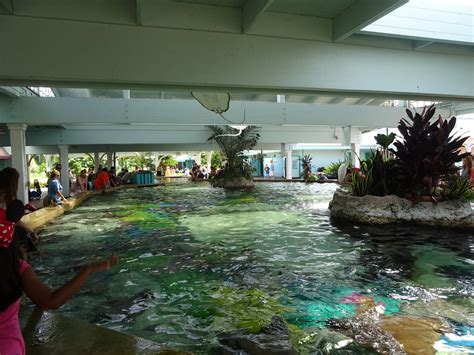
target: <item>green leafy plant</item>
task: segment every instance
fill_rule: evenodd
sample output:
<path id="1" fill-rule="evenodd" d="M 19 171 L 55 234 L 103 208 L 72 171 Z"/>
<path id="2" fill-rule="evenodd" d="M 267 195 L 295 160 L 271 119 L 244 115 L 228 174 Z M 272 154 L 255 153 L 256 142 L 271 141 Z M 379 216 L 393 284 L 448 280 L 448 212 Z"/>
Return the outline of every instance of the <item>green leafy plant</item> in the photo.
<path id="1" fill-rule="evenodd" d="M 378 145 L 381 146 L 382 150 L 382 154 L 384 159 L 388 159 L 389 147 L 394 141 L 396 137 L 396 133 L 391 133 L 387 135 L 383 134 L 378 134 L 374 137 Z"/>
<path id="2" fill-rule="evenodd" d="M 213 133 L 211 137 L 208 138 L 208 141 L 214 140 L 220 147 L 222 155 L 225 156 L 226 163 L 215 178 L 218 179 L 222 178 L 226 180 L 231 180 L 243 177 L 251 181 L 253 169 L 243 151 L 254 149 L 260 137 L 258 130 L 259 128 L 255 126 L 248 126 L 242 130 L 239 135 L 235 135 L 235 129 L 229 126 L 209 126 Z"/>
<path id="3" fill-rule="evenodd" d="M 338 172 L 339 167 L 341 166 L 343 162 L 341 161 L 336 162 L 330 163 L 326 168 L 325 166 L 324 173 L 327 174 L 329 176 L 333 176 L 337 178 Z"/>
<path id="4" fill-rule="evenodd" d="M 373 185 L 372 171 L 370 170 L 365 174 L 364 174 L 357 172 L 353 172 L 352 175 L 351 189 L 353 194 L 356 196 L 364 196 L 368 194 L 372 185 Z"/>
<path id="5" fill-rule="evenodd" d="M 469 179 L 458 176 L 452 176 L 447 179 L 446 184 L 440 191 L 440 196 L 442 200 L 451 200 L 460 198 L 461 196 L 465 196 L 472 188 L 471 184 Z"/>
<path id="6" fill-rule="evenodd" d="M 463 159 L 468 153 L 460 154 L 459 150 L 468 137 L 454 137 L 453 131 L 456 121 L 455 117 L 445 121 L 440 115 L 437 120 L 431 121 L 435 113 L 435 106 L 432 105 L 423 109 L 422 114 L 410 112 L 407 108 L 406 112 L 410 120 L 402 119 L 398 128 L 403 139 L 394 142 L 395 149 L 390 149 L 396 158 L 400 191 L 397 192 L 414 197 L 418 195 L 433 196 L 436 187 L 441 179 L 445 180 L 450 176 L 455 175 L 458 169 L 455 164 Z"/>

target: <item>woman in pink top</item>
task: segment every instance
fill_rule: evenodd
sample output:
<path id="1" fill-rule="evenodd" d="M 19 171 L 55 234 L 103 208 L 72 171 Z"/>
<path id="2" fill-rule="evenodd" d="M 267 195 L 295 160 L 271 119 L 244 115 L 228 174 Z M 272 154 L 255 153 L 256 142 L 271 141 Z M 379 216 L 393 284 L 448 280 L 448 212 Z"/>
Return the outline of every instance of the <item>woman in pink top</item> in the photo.
<path id="1" fill-rule="evenodd" d="M 92 273 L 103 271 L 116 264 L 118 260 L 117 256 L 112 256 L 105 260 L 86 265 L 76 276 L 59 289 L 53 291 L 39 280 L 34 272 L 27 263 L 19 258 L 19 252 L 13 236 L 15 224 L 23 214 L 23 203 L 17 199 L 9 205 L 5 213 L 7 221 L 0 221 L 0 354 L 11 355 L 25 355 L 25 346 L 20 327 L 18 316 L 20 304 L 20 298 L 23 292 L 39 307 L 43 309 L 57 309 L 76 293 Z"/>

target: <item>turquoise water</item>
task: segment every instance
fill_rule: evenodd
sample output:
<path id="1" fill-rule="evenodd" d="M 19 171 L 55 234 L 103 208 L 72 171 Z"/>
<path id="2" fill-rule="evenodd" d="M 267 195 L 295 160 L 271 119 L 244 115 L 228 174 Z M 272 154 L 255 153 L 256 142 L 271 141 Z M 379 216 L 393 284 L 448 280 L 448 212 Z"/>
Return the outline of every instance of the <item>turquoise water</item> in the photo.
<path id="1" fill-rule="evenodd" d="M 219 350 L 219 334 L 240 329 L 245 333 L 258 333 L 276 314 L 288 327 L 293 348 L 302 353 L 314 351 L 336 351 L 337 346 L 359 353 L 382 350 L 361 335 L 371 338 L 387 319 L 399 328 L 407 328 L 413 320 L 421 320 L 429 330 L 418 332 L 418 337 L 429 339 L 435 334 L 436 348 L 469 348 L 474 321 L 473 293 L 474 241 L 472 233 L 410 227 L 406 226 L 372 227 L 332 224 L 327 207 L 336 186 L 332 184 L 297 184 L 261 183 L 252 191 L 226 191 L 209 187 L 206 183 L 174 183 L 163 187 L 126 190 L 95 197 L 47 226 L 42 232 L 40 251 L 31 260 L 38 275 L 52 287 L 57 287 L 70 278 L 88 260 L 117 253 L 121 259 L 120 264 L 110 271 L 94 275 L 77 295 L 59 310 L 63 314 L 163 343 L 167 347 L 195 352 L 210 352 Z M 464 340 L 463 346 L 453 341 L 459 338 Z"/>

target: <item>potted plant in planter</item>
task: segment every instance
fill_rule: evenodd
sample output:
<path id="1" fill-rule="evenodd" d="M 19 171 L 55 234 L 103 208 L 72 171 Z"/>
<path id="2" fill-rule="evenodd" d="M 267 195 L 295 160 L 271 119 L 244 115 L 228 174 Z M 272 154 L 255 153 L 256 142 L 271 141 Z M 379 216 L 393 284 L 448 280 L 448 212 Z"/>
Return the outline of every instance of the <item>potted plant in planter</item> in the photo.
<path id="1" fill-rule="evenodd" d="M 360 171 L 354 172 L 349 190 L 340 189 L 336 191 L 330 204 L 331 214 L 334 218 L 369 224 L 408 223 L 464 228 L 474 228 L 474 215 L 469 202 L 464 198 L 471 188 L 469 181 L 456 175 L 458 169 L 455 164 L 467 156 L 458 152 L 467 138 L 455 137 L 452 133 L 455 126 L 456 117 L 446 120 L 440 117 L 434 121 L 435 106 L 433 105 L 424 109 L 421 114 L 406 110 L 410 120 L 402 119 L 399 124 L 400 138 L 393 143 L 394 148 L 387 149 L 395 136 L 377 136 L 381 149 L 371 153 L 367 159 L 361 161 Z M 388 156 L 388 152 L 393 153 L 393 158 Z"/>
<path id="2" fill-rule="evenodd" d="M 216 187 L 233 188 L 246 188 L 255 186 L 252 175 L 253 169 L 243 151 L 254 149 L 260 137 L 257 126 L 248 126 L 240 130 L 240 134 L 235 134 L 235 129 L 229 126 L 209 126 L 213 133 L 211 137 L 209 137 L 208 141 L 214 140 L 219 145 L 221 152 L 225 157 L 226 161 L 225 165 L 216 175 L 211 181 L 211 184 Z"/>

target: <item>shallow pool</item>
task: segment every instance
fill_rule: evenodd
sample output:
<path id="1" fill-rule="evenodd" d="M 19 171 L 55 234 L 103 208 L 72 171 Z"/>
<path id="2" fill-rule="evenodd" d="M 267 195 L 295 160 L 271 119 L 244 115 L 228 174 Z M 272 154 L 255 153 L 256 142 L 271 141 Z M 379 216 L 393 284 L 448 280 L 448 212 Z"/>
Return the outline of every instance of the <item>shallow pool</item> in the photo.
<path id="1" fill-rule="evenodd" d="M 253 191 L 226 191 L 211 188 L 207 183 L 174 183 L 163 187 L 132 189 L 95 197 L 47 226 L 41 233 L 40 253 L 32 257 L 32 264 L 41 278 L 54 288 L 69 279 L 80 265 L 91 259 L 117 253 L 122 260 L 113 270 L 92 277 L 78 295 L 59 310 L 63 314 L 163 343 L 166 347 L 197 352 L 211 352 L 221 348 L 222 333 L 240 330 L 239 337 L 259 332 L 278 317 L 285 325 L 291 347 L 300 353 L 315 351 L 327 352 L 348 351 L 354 353 L 383 352 L 402 343 L 405 351 L 419 347 L 429 350 L 474 350 L 472 346 L 474 319 L 473 293 L 474 243 L 473 233 L 411 227 L 407 226 L 371 227 L 332 224 L 327 207 L 336 186 L 332 184 L 301 184 L 259 183 Z M 408 328 L 417 334 L 418 345 L 404 339 Z"/>

